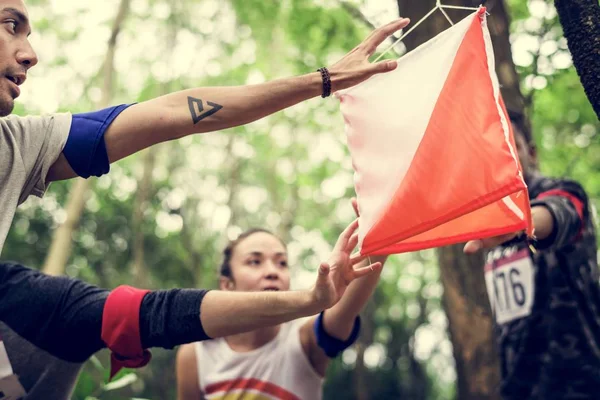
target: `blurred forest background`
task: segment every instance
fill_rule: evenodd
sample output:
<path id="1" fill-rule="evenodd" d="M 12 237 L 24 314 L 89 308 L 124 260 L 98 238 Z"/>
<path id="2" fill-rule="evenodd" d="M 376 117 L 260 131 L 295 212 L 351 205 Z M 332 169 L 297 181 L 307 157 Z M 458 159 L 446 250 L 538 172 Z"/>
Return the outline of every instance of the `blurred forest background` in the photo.
<path id="1" fill-rule="evenodd" d="M 295 288 L 308 287 L 313 281 L 319 261 L 325 258 L 340 231 L 354 216 L 349 200 L 353 193 L 353 174 L 337 100 L 316 98 L 250 125 L 162 144 L 112 166 L 110 174 L 101 178 L 54 183 L 43 200 L 30 200 L 19 209 L 2 256 L 56 274 L 65 274 L 108 288 L 124 283 L 152 288 L 215 287 L 221 248 L 248 227 L 261 226 L 277 232 L 288 244 Z M 31 39 L 41 62 L 31 73 L 15 112 L 22 114 L 62 111 L 80 112 L 120 103 L 139 102 L 168 92 L 197 86 L 241 85 L 309 72 L 335 61 L 361 41 L 373 29 L 401 15 L 416 21 L 434 6 L 435 0 L 26 0 L 34 30 Z M 479 258 L 465 258 L 455 247 L 390 257 L 377 292 L 364 312 L 361 339 L 333 363 L 326 378 L 325 399 L 453 399 L 497 398 L 498 369 L 491 336 L 491 323 Z M 600 144 L 597 119 L 587 101 L 575 71 L 551 0 L 497 0 L 486 2 L 497 58 L 498 71 L 508 106 L 523 111 L 530 117 L 542 172 L 555 176 L 567 176 L 582 182 L 595 205 L 600 198 Z M 123 371 L 115 382 L 107 384 L 108 353 L 102 351 L 86 365 L 73 399 L 175 399 L 175 351 L 154 350 L 151 364 L 140 371 Z M 385 56 L 397 57 L 450 26 L 439 11 Z M 469 10 L 448 13 L 455 22 L 469 15 Z M 446 4 L 476 6 L 480 2 L 447 0 Z"/>

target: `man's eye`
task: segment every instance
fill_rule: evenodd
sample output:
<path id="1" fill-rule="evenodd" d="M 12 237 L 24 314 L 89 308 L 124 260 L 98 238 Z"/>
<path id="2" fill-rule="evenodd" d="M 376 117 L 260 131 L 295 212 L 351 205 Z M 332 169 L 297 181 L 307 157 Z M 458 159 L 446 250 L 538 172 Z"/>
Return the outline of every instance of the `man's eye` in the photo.
<path id="1" fill-rule="evenodd" d="M 249 263 L 251 265 L 258 265 L 260 264 L 260 260 L 256 259 L 252 259 L 254 260 L 250 260 Z"/>
<path id="2" fill-rule="evenodd" d="M 288 266 L 288 262 L 286 261 L 281 261 L 280 264 L 282 267 L 286 267 Z"/>
<path id="3" fill-rule="evenodd" d="M 17 22 L 12 20 L 8 21 L 5 22 L 10 25 L 12 31 L 15 32 L 17 28 Z"/>

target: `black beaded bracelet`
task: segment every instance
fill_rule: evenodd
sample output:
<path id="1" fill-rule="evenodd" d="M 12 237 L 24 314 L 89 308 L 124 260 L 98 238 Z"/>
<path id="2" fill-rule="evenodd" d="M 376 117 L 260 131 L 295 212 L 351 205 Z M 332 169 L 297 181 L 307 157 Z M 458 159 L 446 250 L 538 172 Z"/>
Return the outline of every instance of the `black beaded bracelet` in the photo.
<path id="1" fill-rule="evenodd" d="M 323 92 L 321 96 L 322 97 L 324 98 L 330 96 L 331 92 L 331 81 L 329 71 L 324 66 L 323 68 L 319 68 L 318 70 L 321 74 L 323 83 Z"/>

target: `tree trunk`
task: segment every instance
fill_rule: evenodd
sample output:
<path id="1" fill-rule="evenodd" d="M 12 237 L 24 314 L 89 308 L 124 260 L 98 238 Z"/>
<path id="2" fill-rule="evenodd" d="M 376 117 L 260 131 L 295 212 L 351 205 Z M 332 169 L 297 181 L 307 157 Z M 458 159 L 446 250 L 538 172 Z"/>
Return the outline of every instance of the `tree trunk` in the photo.
<path id="1" fill-rule="evenodd" d="M 441 280 L 444 288 L 443 303 L 449 322 L 449 334 L 452 342 L 457 372 L 457 398 L 462 400 L 481 399 L 500 399 L 498 391 L 500 379 L 499 363 L 493 333 L 493 322 L 485 285 L 482 255 L 468 257 L 462 253 L 462 244 L 439 249 L 439 260 Z M 510 22 L 506 7 L 502 0 L 492 0 L 485 3 L 489 13 L 488 24 L 495 52 L 496 69 L 505 103 L 508 109 L 523 114 L 525 103 L 519 87 L 519 78 L 513 62 L 509 39 L 509 30 Z M 437 11 L 403 40 L 408 52 L 451 26 L 441 11 Z M 414 24 L 435 6 L 435 0 L 412 1 L 408 0 L 398 0 L 400 15 L 411 18 Z M 477 7 L 481 2 L 469 0 L 445 0 L 442 4 Z M 454 23 L 466 17 L 470 11 L 445 10 Z"/>
<path id="2" fill-rule="evenodd" d="M 133 261 L 132 265 L 133 283 L 139 287 L 148 287 L 149 281 L 145 266 L 144 252 L 144 241 L 143 220 L 144 214 L 147 208 L 152 186 L 152 178 L 156 156 L 156 148 L 152 147 L 144 151 L 142 164 L 143 168 L 142 176 L 138 182 L 138 188 L 135 199 L 132 219 L 133 239 Z"/>
<path id="3" fill-rule="evenodd" d="M 361 333 L 357 340 L 355 347 L 357 354 L 353 376 L 354 386 L 357 400 L 370 400 L 368 382 L 367 369 L 364 360 L 364 356 L 365 350 L 374 342 L 374 332 L 375 328 L 374 324 L 376 305 L 372 298 L 366 305 L 361 313 Z"/>
<path id="4" fill-rule="evenodd" d="M 91 181 L 80 178 L 76 178 L 71 187 L 66 211 L 67 215 L 65 222 L 58 227 L 53 237 L 49 252 L 46 258 L 43 268 L 43 272 L 53 275 L 60 275 L 64 274 L 67 262 L 72 252 L 72 235 L 77 227 L 84 209 L 85 201 Z M 129 12 L 130 0 L 121 0 L 120 6 L 112 28 L 111 35 L 108 42 L 108 47 L 102 69 L 103 77 L 103 81 L 102 96 L 99 104 L 99 108 L 104 108 L 108 106 L 112 97 L 114 88 L 114 59 L 118 36 L 122 26 Z"/>
<path id="5" fill-rule="evenodd" d="M 573 60 L 574 65 L 582 83 L 586 94 L 596 114 L 600 120 L 600 5 L 597 0 L 555 0 L 555 4 Z"/>
<path id="6" fill-rule="evenodd" d="M 69 193 L 66 210 L 66 218 L 64 222 L 59 225 L 54 234 L 50 249 L 45 261 L 43 272 L 47 274 L 56 276 L 64 274 L 67 262 L 72 250 L 72 234 L 78 225 L 86 202 L 89 184 L 89 181 L 78 178 L 71 184 L 71 189 Z"/>
<path id="7" fill-rule="evenodd" d="M 158 148 L 154 146 L 146 149 L 142 153 L 142 175 L 138 180 L 132 218 L 133 242 L 133 259 L 131 267 L 133 278 L 133 283 L 138 287 L 150 288 L 150 277 L 146 268 L 145 259 L 144 231 L 143 229 L 144 215 L 148 207 L 151 195 L 153 180 L 153 175 Z M 166 49 L 165 58 L 170 59 L 176 46 L 176 37 L 179 25 L 177 17 L 178 13 L 174 12 L 170 20 L 170 28 L 166 40 Z M 162 84 L 156 97 L 161 96 L 171 92 L 171 82 Z"/>
<path id="8" fill-rule="evenodd" d="M 453 347 L 457 377 L 457 398 L 462 400 L 479 399 L 500 399 L 498 391 L 500 379 L 499 363 L 493 335 L 493 321 L 485 286 L 482 255 L 472 256 L 467 256 L 462 253 L 462 244 L 439 249 L 440 276 L 444 291 L 442 301 L 443 306 L 449 320 L 449 334 Z"/>

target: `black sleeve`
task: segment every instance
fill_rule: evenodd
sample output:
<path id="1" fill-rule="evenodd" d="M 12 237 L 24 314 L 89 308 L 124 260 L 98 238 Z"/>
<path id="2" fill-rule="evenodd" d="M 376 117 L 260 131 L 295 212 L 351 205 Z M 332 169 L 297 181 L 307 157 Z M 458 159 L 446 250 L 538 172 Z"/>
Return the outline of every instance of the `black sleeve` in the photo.
<path id="1" fill-rule="evenodd" d="M 549 237 L 538 242 L 537 247 L 543 250 L 555 250 L 572 243 L 580 236 L 585 225 L 585 221 L 590 218 L 587 195 L 580 185 L 572 181 L 559 181 L 538 195 L 538 197 L 531 202 L 531 206 L 542 206 L 546 207 L 552 216 L 554 221 L 554 227 L 553 231 Z"/>
<path id="2" fill-rule="evenodd" d="M 38 271 L 13 263 L 0 263 L 0 319 L 21 336 L 36 346 L 61 359 L 72 362 L 82 362 L 105 346 L 100 337 L 103 307 L 109 292 L 72 278 L 48 276 Z"/>
<path id="3" fill-rule="evenodd" d="M 96 352 L 105 347 L 101 335 L 103 310 L 109 291 L 69 277 L 53 277 L 15 263 L 0 263 L 0 319 L 21 336 L 36 346 L 61 359 L 72 362 L 83 362 Z M 208 339 L 200 321 L 200 305 L 207 290 L 173 289 L 150 292 L 144 297 L 140 310 L 140 329 L 141 341 L 144 348 L 157 347 L 172 348 L 177 345 Z"/>
<path id="4" fill-rule="evenodd" d="M 574 65 L 588 98 L 591 103 L 596 114 L 600 119 L 600 83 L 599 79 L 600 73 L 600 6 L 597 0 L 555 0 L 555 4 L 573 60 Z"/>
<path id="5" fill-rule="evenodd" d="M 200 319 L 200 305 L 208 290 L 178 289 L 149 292 L 143 299 L 140 309 L 140 332 L 143 348 L 160 347 L 170 349 L 178 345 L 209 339 L 205 332 Z"/>

